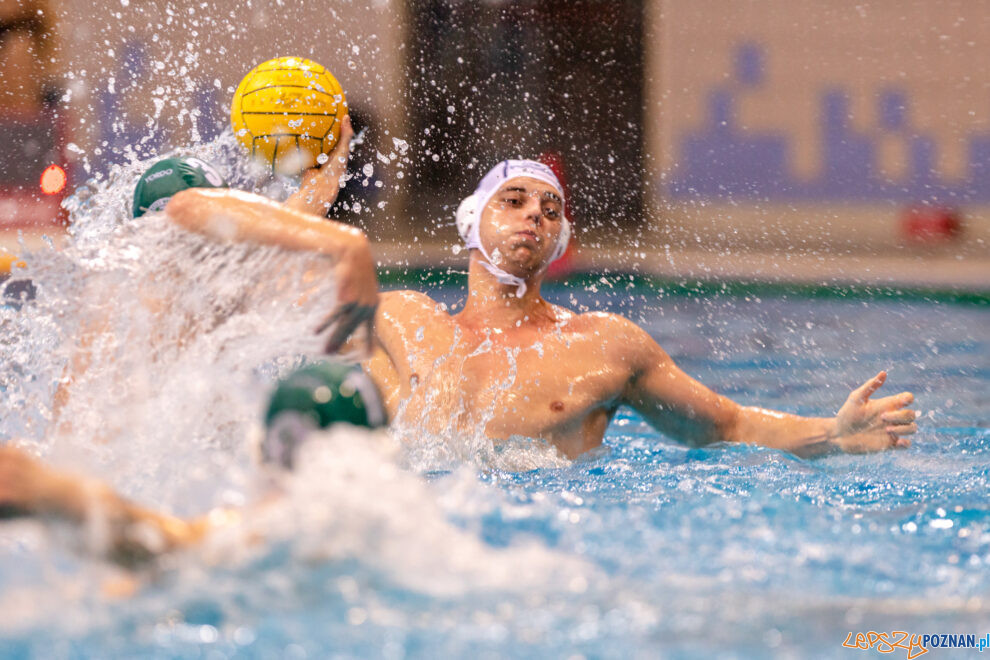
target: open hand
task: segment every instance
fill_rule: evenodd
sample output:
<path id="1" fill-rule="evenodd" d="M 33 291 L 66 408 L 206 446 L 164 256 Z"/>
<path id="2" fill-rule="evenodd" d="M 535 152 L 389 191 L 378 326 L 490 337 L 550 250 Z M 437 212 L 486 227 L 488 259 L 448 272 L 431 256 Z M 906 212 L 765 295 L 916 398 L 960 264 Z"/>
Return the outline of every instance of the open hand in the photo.
<path id="1" fill-rule="evenodd" d="M 353 130 L 349 116 L 345 116 L 341 123 L 340 138 L 325 164 L 309 169 L 303 173 L 300 187 L 285 203 L 292 208 L 324 217 L 327 211 L 336 199 L 342 186 L 347 181 L 343 178 L 346 173 Z"/>
<path id="2" fill-rule="evenodd" d="M 835 420 L 836 443 L 845 451 L 855 453 L 878 451 L 893 448 L 905 448 L 911 445 L 907 436 L 917 432 L 916 411 L 904 408 L 915 400 L 912 393 L 906 392 L 871 401 L 870 396 L 886 381 L 887 373 L 882 371 L 852 392 L 837 414 Z"/>

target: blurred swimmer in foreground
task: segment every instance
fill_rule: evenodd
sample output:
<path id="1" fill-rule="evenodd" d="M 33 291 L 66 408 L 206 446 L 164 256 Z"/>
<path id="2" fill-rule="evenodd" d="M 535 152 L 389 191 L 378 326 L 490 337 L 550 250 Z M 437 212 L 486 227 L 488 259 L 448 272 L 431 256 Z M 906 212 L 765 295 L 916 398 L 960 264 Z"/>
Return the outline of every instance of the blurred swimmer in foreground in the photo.
<path id="1" fill-rule="evenodd" d="M 96 544 L 88 550 L 124 566 L 135 566 L 162 554 L 182 549 L 201 542 L 212 530 L 240 521 L 243 516 L 272 503 L 280 496 L 280 476 L 293 469 L 300 447 L 314 437 L 314 432 L 342 424 L 369 429 L 381 428 L 385 422 L 385 412 L 373 383 L 359 368 L 331 362 L 321 362 L 300 368 L 278 383 L 270 398 L 265 417 L 266 432 L 260 448 L 260 461 L 271 468 L 273 478 L 263 499 L 245 510 L 217 510 L 205 516 L 187 520 L 141 507 L 123 498 L 102 482 L 57 470 L 44 464 L 20 449 L 0 446 L 0 519 L 30 517 L 65 522 L 98 530 Z"/>

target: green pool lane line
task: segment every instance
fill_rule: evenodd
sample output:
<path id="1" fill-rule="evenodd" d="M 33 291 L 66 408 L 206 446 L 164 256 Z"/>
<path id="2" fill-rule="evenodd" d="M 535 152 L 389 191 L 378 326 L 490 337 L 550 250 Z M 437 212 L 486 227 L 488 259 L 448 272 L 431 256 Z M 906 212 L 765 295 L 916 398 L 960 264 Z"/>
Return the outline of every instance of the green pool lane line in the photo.
<path id="1" fill-rule="evenodd" d="M 742 280 L 720 281 L 685 278 L 669 278 L 610 270 L 597 272 L 578 272 L 564 279 L 545 282 L 544 288 L 580 289 L 596 291 L 606 294 L 626 293 L 684 297 L 785 298 L 844 300 L 907 301 L 974 306 L 990 306 L 990 289 L 980 290 L 829 283 L 776 282 L 757 280 Z M 386 288 L 406 288 L 419 289 L 440 286 L 466 286 L 467 274 L 465 270 L 450 268 L 414 268 L 389 267 L 378 269 L 379 283 Z"/>

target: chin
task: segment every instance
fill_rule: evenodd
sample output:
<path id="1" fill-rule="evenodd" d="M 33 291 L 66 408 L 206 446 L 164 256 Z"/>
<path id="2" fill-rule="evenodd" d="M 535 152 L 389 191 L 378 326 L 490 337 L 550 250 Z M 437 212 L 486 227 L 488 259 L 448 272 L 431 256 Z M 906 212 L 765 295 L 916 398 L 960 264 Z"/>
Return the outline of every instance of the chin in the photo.
<path id="1" fill-rule="evenodd" d="M 511 256 L 505 259 L 500 267 L 507 272 L 517 277 L 528 278 L 540 272 L 546 266 L 543 262 L 542 255 L 528 246 L 524 245 L 517 247 L 510 252 Z"/>

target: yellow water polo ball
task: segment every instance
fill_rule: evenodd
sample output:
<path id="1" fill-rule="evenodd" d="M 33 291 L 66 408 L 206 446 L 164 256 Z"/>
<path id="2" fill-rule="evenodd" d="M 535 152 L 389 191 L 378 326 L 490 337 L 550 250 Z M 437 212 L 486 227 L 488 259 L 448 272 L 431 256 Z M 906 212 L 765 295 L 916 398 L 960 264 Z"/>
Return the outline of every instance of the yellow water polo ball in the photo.
<path id="1" fill-rule="evenodd" d="M 341 85 L 326 68 L 310 60 L 296 57 L 281 57 L 264 62 L 253 69 L 244 77 L 234 94 L 231 107 L 231 122 L 234 133 L 252 157 L 270 165 L 272 173 L 294 175 L 317 164 L 320 154 L 328 154 L 338 142 L 342 120 L 347 113 L 347 104 Z"/>

